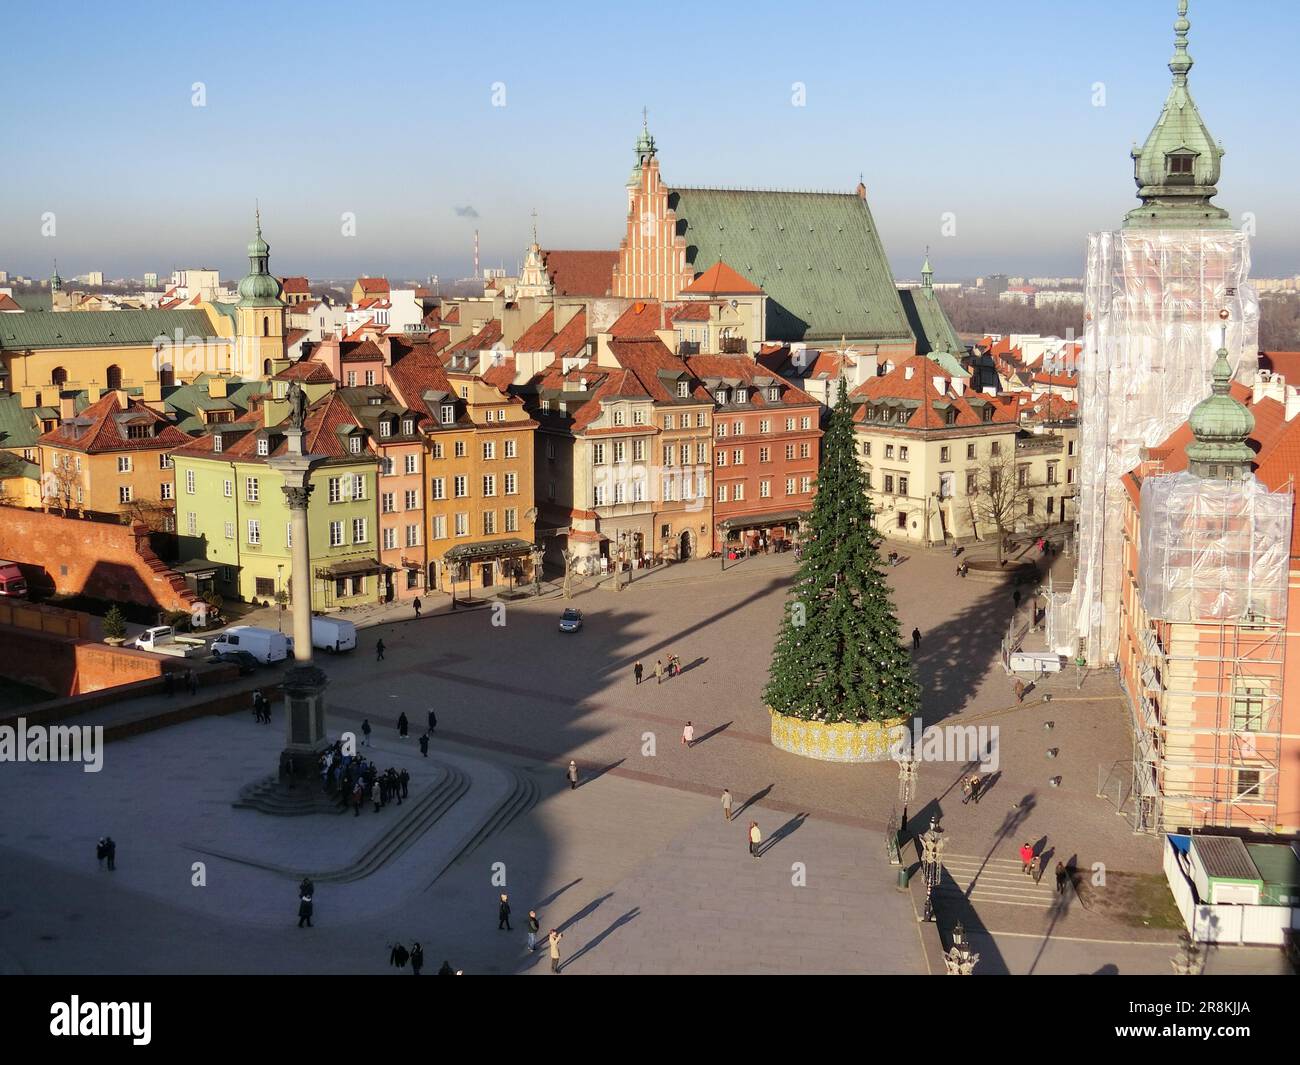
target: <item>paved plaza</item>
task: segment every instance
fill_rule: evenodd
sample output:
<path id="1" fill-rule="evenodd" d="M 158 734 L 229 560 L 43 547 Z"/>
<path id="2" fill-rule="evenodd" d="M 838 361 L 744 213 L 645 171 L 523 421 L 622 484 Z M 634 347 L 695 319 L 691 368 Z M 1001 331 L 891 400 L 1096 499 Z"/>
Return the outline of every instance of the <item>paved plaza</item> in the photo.
<path id="1" fill-rule="evenodd" d="M 917 924 L 918 880 L 902 892 L 885 853 L 885 825 L 899 809 L 897 766 L 819 764 L 772 748 L 761 692 L 795 560 L 780 554 L 727 564 L 700 560 L 640 575 L 628 590 L 587 586 L 573 602 L 586 616 L 581 633 L 558 633 L 559 597 L 411 618 L 408 612 L 377 612 L 354 653 L 326 660 L 330 735 L 373 724 L 377 762 L 412 772 L 410 806 L 296 818 L 231 808 L 241 787 L 272 771 L 282 739 L 280 706 L 269 729 L 242 713 L 188 722 L 110 744 L 101 774 L 83 774 L 78 766 L 6 765 L 0 770 L 0 803 L 13 813 L 0 829 L 0 968 L 24 972 L 389 972 L 387 943 L 421 940 L 431 971 L 445 959 L 469 972 L 549 972 L 546 958 L 523 947 L 528 908 L 537 907 L 543 930 L 561 928 L 565 973 L 848 972 L 921 974 L 937 970 L 932 931 Z M 925 723 L 997 726 L 997 767 L 980 804 L 961 804 L 962 762 L 923 763 L 907 823 L 914 834 L 937 815 L 950 839 L 947 871 L 937 893 L 941 927 L 960 919 L 978 941 L 986 972 L 1167 971 L 1177 932 L 1097 912 L 1021 875 L 1015 851 L 1029 840 L 1047 860 L 1128 875 L 1160 873 L 1157 840 L 1135 835 L 1098 790 L 1099 770 L 1129 758 L 1130 734 L 1112 675 L 1051 677 L 1018 705 L 997 654 L 1014 609 L 1009 588 L 956 578 L 948 553 L 914 551 L 891 571 L 903 633 L 919 626 Z M 319 875 L 314 929 L 296 928 L 296 877 Z M 1223 971 L 1270 971 L 1272 952 L 1241 951 Z M 118 870 L 96 868 L 93 842 L 107 832 L 118 841 Z M 439 718 L 428 761 L 414 740 L 431 706 Z M 683 663 L 681 676 L 656 684 L 654 663 L 672 653 Z M 760 859 L 747 854 L 746 827 L 755 819 L 767 841 Z M 497 896 L 511 895 L 513 932 L 497 930 Z M 724 823 L 718 798 L 724 785 L 736 796 L 735 820 Z M 570 758 L 579 763 L 582 786 L 570 791 L 563 776 Z M 405 710 L 414 736 L 399 740 L 395 720 Z M 695 746 L 679 742 L 687 719 L 695 724 Z M 202 861 L 207 883 L 193 886 L 193 863 Z M 632 679 L 636 660 L 647 667 L 641 686 Z"/>

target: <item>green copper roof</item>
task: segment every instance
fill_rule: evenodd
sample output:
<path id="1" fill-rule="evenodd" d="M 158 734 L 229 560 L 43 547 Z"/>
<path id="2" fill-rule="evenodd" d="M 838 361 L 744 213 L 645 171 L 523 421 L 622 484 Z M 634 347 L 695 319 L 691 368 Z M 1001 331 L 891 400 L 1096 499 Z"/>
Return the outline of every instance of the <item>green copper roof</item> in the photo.
<path id="1" fill-rule="evenodd" d="M 898 296 L 917 344 L 917 354 L 927 354 L 934 352 L 962 353 L 965 348 L 931 288 L 927 287 L 898 290 Z"/>
<path id="2" fill-rule="evenodd" d="M 182 338 L 192 336 L 210 338 L 216 335 L 207 314 L 200 310 L 173 310 L 130 309 L 109 311 L 29 312 L 0 315 L 0 350 L 19 351 L 29 348 L 37 349 L 150 344 L 161 335 L 173 341 L 179 329 Z"/>
<path id="3" fill-rule="evenodd" d="M 1187 50 L 1187 0 L 1180 0 L 1175 28 L 1175 52 L 1168 65 L 1174 79 L 1160 116 L 1141 149 L 1133 149 L 1135 179 L 1142 204 L 1125 215 L 1125 226 L 1218 228 L 1232 225 L 1227 212 L 1212 203 L 1220 173 L 1220 160 L 1225 152 L 1211 136 L 1194 103 L 1188 87 L 1188 73 L 1194 63 Z"/>
<path id="4" fill-rule="evenodd" d="M 1248 471 L 1255 454 L 1245 442 L 1256 424 L 1253 414 L 1229 393 L 1233 376 L 1226 349 L 1220 348 L 1213 369 L 1212 395 L 1194 407 L 1188 420 L 1195 439 L 1186 449 L 1191 469 L 1203 477 L 1226 477 Z"/>
<path id="5" fill-rule="evenodd" d="M 283 289 L 280 281 L 269 273 L 269 246 L 262 236 L 259 210 L 257 217 L 255 238 L 248 245 L 250 271 L 241 281 L 238 287 L 239 297 L 238 305 L 242 307 L 254 307 L 281 306 Z"/>
<path id="6" fill-rule="evenodd" d="M 35 446 L 40 430 L 34 410 L 22 408 L 20 394 L 0 394 L 0 449 L 11 449 L 31 447 Z"/>
<path id="7" fill-rule="evenodd" d="M 687 261 L 698 274 L 722 260 L 768 293 L 768 336 L 779 341 L 841 340 L 911 342 L 913 336 L 868 205 L 856 194 L 700 189 L 670 189 L 669 206 L 677 215 L 677 232 L 685 237 Z"/>

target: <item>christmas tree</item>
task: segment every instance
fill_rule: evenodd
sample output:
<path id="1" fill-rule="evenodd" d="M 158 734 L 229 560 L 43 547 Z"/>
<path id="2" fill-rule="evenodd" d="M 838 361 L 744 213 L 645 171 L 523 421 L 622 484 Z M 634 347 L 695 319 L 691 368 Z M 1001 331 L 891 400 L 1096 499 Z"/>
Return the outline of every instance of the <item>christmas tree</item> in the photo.
<path id="1" fill-rule="evenodd" d="M 900 642 L 899 624 L 877 551 L 880 535 L 873 526 L 865 479 L 855 453 L 852 411 L 843 379 L 824 441 L 823 457 L 801 562 L 776 644 L 764 700 L 778 713 L 800 719 L 827 722 L 876 722 L 919 715 L 919 691 L 909 653 Z"/>

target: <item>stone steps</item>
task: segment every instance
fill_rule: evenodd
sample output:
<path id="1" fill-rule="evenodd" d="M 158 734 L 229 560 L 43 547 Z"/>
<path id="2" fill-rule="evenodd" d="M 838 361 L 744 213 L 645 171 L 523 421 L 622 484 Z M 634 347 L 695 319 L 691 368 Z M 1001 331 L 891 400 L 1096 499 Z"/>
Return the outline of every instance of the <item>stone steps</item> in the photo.
<path id="1" fill-rule="evenodd" d="M 540 798 L 540 786 L 530 777 L 511 768 L 514 779 L 514 786 L 509 796 L 455 855 L 450 864 L 464 860 L 485 840 L 506 828 L 511 822 L 534 806 Z"/>
<path id="2" fill-rule="evenodd" d="M 250 809 L 275 816 L 300 816 L 320 814 L 340 814 L 347 811 L 347 807 L 340 804 L 337 798 L 326 793 L 315 783 L 314 778 L 300 781 L 291 789 L 284 786 L 276 775 L 271 775 L 259 781 L 241 788 L 239 798 L 231 805 L 237 809 Z"/>
<path id="3" fill-rule="evenodd" d="M 412 799 L 401 808 L 401 819 L 369 847 L 351 864 L 340 869 L 310 874 L 314 880 L 321 882 L 344 883 L 361 879 L 372 874 L 406 850 L 451 808 L 469 789 L 470 781 L 461 771 L 452 766 L 442 765 L 445 774 L 438 784 L 417 800 L 413 800 L 413 809 L 406 810 Z"/>

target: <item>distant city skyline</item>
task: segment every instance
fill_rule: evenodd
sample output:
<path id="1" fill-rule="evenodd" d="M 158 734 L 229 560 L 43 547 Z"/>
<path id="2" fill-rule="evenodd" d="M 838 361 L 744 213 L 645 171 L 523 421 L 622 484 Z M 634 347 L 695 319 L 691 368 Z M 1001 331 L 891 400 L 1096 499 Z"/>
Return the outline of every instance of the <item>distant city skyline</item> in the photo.
<path id="1" fill-rule="evenodd" d="M 47 278 L 56 259 L 65 278 L 101 269 L 106 279 L 204 265 L 238 278 L 258 201 L 277 274 L 343 278 L 365 274 L 452 280 L 470 273 L 473 233 L 479 229 L 481 266 L 514 270 L 531 238 L 534 208 L 543 248 L 615 248 L 623 233 L 626 182 L 644 105 L 668 184 L 851 190 L 861 173 L 896 276 L 914 278 L 927 245 L 939 281 L 993 273 L 1081 277 L 1086 232 L 1114 228 L 1136 202 L 1129 148 L 1146 137 L 1168 91 L 1174 0 L 1044 7 L 1026 0 L 1008 0 L 992 8 L 826 4 L 814 14 L 771 3 L 701 9 L 668 3 L 655 10 L 663 36 L 629 31 L 623 13 L 583 2 L 539 22 L 533 8 L 505 2 L 482 31 L 435 8 L 399 2 L 370 10 L 352 38 L 339 37 L 356 10 L 333 1 L 315 6 L 312 19 L 239 1 L 228 6 L 222 25 L 250 32 L 217 34 L 203 11 L 168 10 L 166 36 L 187 46 L 163 50 L 137 23 L 156 23 L 157 8 L 128 5 L 82 11 L 72 20 L 55 9 L 24 9 L 8 17 L 15 48 L 0 72 L 10 153 L 0 211 L 0 270 Z M 1275 106 L 1300 37 L 1293 13 L 1280 1 L 1241 4 L 1192 0 L 1191 90 L 1211 131 L 1227 148 L 1217 201 L 1237 222 L 1254 218 L 1254 276 L 1290 276 L 1300 270 L 1300 219 L 1289 188 L 1300 145 L 1279 135 Z M 670 41 L 684 18 L 692 31 L 673 61 L 648 41 Z"/>

